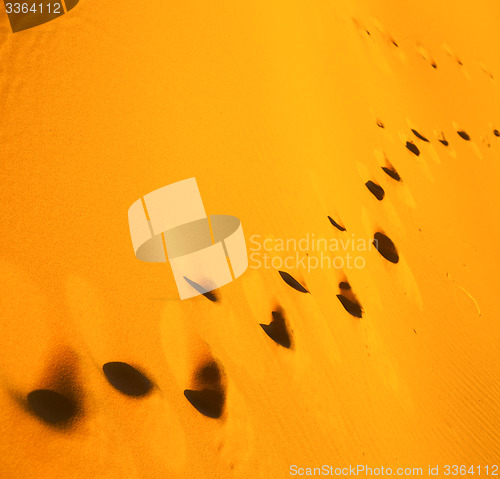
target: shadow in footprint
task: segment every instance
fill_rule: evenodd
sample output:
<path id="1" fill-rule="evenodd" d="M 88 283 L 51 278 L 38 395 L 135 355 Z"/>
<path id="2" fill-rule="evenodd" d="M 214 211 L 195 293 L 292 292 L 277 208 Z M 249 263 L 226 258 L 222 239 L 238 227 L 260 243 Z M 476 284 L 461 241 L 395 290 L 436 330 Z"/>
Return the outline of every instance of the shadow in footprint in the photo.
<path id="1" fill-rule="evenodd" d="M 79 379 L 79 367 L 77 355 L 70 349 L 62 348 L 53 358 L 41 382 L 43 386 L 28 393 L 26 397 L 17 398 L 22 407 L 47 425 L 60 429 L 69 429 L 83 414 L 83 394 Z"/>
<path id="2" fill-rule="evenodd" d="M 439 142 L 443 144 L 444 146 L 448 146 L 449 144 L 449 143 L 446 139 L 444 135 L 444 133 L 441 134 L 441 139 L 440 137 Z"/>
<path id="3" fill-rule="evenodd" d="M 309 293 L 309 291 L 304 287 L 294 278 L 288 273 L 282 271 L 278 271 L 283 280 L 290 286 L 294 289 L 300 292 L 305 293 Z"/>
<path id="4" fill-rule="evenodd" d="M 375 233 L 373 243 L 378 252 L 387 260 L 392 263 L 398 263 L 399 259 L 399 255 L 395 246 L 391 239 L 381 232 Z"/>
<path id="5" fill-rule="evenodd" d="M 397 181 L 401 181 L 401 177 L 400 176 L 394 167 L 390 168 L 386 167 L 382 167 L 382 169 L 386 174 L 392 178 Z"/>
<path id="6" fill-rule="evenodd" d="M 493 129 L 493 133 L 496 137 L 500 137 L 500 131 L 496 129 L 494 131 Z"/>
<path id="7" fill-rule="evenodd" d="M 341 231 L 346 231 L 346 228 L 342 226 L 339 224 L 329 216 L 328 217 L 328 218 L 331 224 L 335 227 Z"/>
<path id="8" fill-rule="evenodd" d="M 184 277 L 187 283 L 191 286 L 202 295 L 208 299 L 213 302 L 217 302 L 218 298 L 216 294 L 213 290 L 209 290 L 198 283 L 195 282 L 186 277 Z"/>
<path id="9" fill-rule="evenodd" d="M 279 345 L 286 348 L 292 348 L 292 344 L 291 335 L 288 329 L 287 324 L 283 310 L 280 306 L 275 310 L 277 311 L 272 311 L 272 320 L 269 325 L 263 324 L 259 324 L 269 337 Z"/>
<path id="10" fill-rule="evenodd" d="M 418 131 L 414 129 L 410 130 L 413 132 L 416 137 L 425 142 L 429 142 L 429 140 L 418 132 Z"/>
<path id="11" fill-rule="evenodd" d="M 210 360 L 201 367 L 197 372 L 194 379 L 194 385 L 195 389 L 185 389 L 184 396 L 197 411 L 207 417 L 214 419 L 220 419 L 223 413 L 226 397 L 221 368 L 215 360 Z"/>
<path id="12" fill-rule="evenodd" d="M 385 194 L 384 190 L 381 186 L 377 184 L 372 181 L 368 181 L 365 185 L 372 194 L 380 201 L 384 198 Z"/>
<path id="13" fill-rule="evenodd" d="M 153 387 L 153 383 L 142 373 L 127 363 L 121 362 L 108 362 L 101 367 L 109 383 L 116 389 L 125 395 L 136 398 L 140 398 L 145 396 L 150 393 Z"/>
<path id="14" fill-rule="evenodd" d="M 457 131 L 457 133 L 461 138 L 467 141 L 470 141 L 470 137 L 467 132 L 464 131 L 464 130 L 461 130 Z"/>
<path id="15" fill-rule="evenodd" d="M 407 141 L 406 144 L 406 148 L 410 151 L 417 156 L 421 155 L 420 154 L 420 151 L 418 147 L 412 142 L 411 141 Z"/>
<path id="16" fill-rule="evenodd" d="M 192 390 L 186 389 L 183 394 L 186 398 L 196 410 L 205 416 L 210 418 L 217 419 L 221 417 L 223 410 L 225 399 L 223 391 L 212 390 L 207 388 L 200 390 Z"/>
<path id="17" fill-rule="evenodd" d="M 362 313 L 363 313 L 361 305 L 354 294 L 350 285 L 347 281 L 343 281 L 339 283 L 340 294 L 337 295 L 337 297 L 346 311 L 353 316 L 358 318 L 362 318 Z"/>
<path id="18" fill-rule="evenodd" d="M 53 426 L 62 427 L 67 427 L 77 415 L 79 411 L 78 405 L 76 401 L 70 397 L 53 390 L 47 389 L 38 389 L 30 392 L 27 396 L 27 404 L 30 412 L 46 423 Z"/>

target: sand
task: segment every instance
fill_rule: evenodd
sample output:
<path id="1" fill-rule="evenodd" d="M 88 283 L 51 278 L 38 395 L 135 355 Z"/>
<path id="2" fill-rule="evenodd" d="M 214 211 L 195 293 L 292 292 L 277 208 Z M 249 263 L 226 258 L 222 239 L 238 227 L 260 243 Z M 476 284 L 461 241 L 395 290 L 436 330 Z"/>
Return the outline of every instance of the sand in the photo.
<path id="1" fill-rule="evenodd" d="M 500 9 L 494 2 L 365 2 L 299 1 L 114 3 L 82 0 L 72 11 L 44 25 L 12 35 L 4 9 L 0 14 L 1 114 L 1 174 L 0 469 L 1 478 L 289 478 L 292 467 L 418 467 L 439 466 L 443 478 L 445 465 L 490 466 L 498 462 L 500 447 L 498 280 L 500 145 L 498 25 Z M 207 297 L 179 301 L 169 264 L 142 263 L 133 256 L 126 210 L 137 199 L 156 188 L 195 176 L 208 213 L 240 217 L 249 249 L 250 267 L 243 276 Z M 277 240 L 296 240 L 293 249 L 279 250 Z M 339 259 L 336 265 L 313 266 L 324 257 Z"/>

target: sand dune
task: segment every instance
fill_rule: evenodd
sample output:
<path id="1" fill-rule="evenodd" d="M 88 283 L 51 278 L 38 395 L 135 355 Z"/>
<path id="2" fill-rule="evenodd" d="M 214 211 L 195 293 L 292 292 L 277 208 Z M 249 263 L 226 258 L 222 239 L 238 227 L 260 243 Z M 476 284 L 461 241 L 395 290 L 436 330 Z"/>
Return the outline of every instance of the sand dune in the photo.
<path id="1" fill-rule="evenodd" d="M 39 27 L 12 34 L 4 10 L 1 14 L 2 113 L 0 117 L 2 154 L 0 348 L 0 478 L 289 478 L 292 467 L 417 467 L 440 466 L 439 477 L 445 477 L 445 465 L 488 466 L 491 478 L 500 453 L 498 277 L 500 146 L 498 24 L 500 9 L 494 2 L 363 2 L 299 1 L 117 3 L 82 1 L 68 13 Z M 134 257 L 127 221 L 127 208 L 142 195 L 170 183 L 196 176 L 208 212 L 240 217 L 249 252 L 249 268 L 243 276 L 207 296 L 180 301 L 168 263 L 143 263 Z"/>

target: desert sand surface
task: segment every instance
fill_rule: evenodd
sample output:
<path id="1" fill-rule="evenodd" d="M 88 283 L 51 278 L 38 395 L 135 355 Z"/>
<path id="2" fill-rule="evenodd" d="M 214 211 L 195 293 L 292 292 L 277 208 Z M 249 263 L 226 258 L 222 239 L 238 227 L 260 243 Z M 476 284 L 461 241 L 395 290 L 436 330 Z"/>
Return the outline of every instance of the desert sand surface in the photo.
<path id="1" fill-rule="evenodd" d="M 0 14 L 1 273 L 0 320 L 0 478 L 48 478 L 214 478 L 263 479 L 291 477 L 292 468 L 361 465 L 390 468 L 423 467 L 423 477 L 445 477 L 445 465 L 482 466 L 481 476 L 492 477 L 500 456 L 499 257 L 500 103 L 499 4 L 493 1 L 461 2 L 332 1 L 104 2 L 82 0 L 74 9 L 53 21 L 13 35 L 3 8 Z M 141 262 L 134 257 L 127 218 L 128 206 L 149 191 L 195 176 L 208 213 L 236 215 L 242 222 L 251 263 L 244 275 L 207 297 L 179 300 L 169 264 Z M 347 249 L 317 251 L 311 238 L 337 242 L 351 240 L 369 245 L 354 252 L 358 267 L 346 264 Z M 312 267 L 321 253 L 343 266 Z M 258 263 L 266 252 L 273 258 L 270 267 Z M 439 476 L 427 476 L 429 465 L 439 466 Z"/>

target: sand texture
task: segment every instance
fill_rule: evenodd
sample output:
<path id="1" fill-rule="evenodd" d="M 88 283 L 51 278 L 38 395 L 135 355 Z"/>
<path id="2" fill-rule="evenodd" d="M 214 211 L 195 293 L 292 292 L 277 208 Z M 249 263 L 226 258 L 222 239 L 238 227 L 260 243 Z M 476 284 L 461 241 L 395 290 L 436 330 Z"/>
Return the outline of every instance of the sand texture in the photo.
<path id="1" fill-rule="evenodd" d="M 500 317 L 498 311 L 500 140 L 500 7 L 497 2 L 267 0 L 198 2 L 175 0 L 151 3 L 81 1 L 73 10 L 41 26 L 12 34 L 4 8 L 0 13 L 0 220 L 0 478 L 211 479 L 269 479 L 290 477 L 290 467 L 369 465 L 391 467 L 499 464 L 500 451 Z M 168 184 L 196 176 L 207 213 L 233 215 L 241 220 L 251 262 L 243 276 L 210 294 L 180 301 L 168 263 L 146 263 L 134 258 L 127 217 L 128 207 L 142 195 Z M 348 240 L 369 246 L 332 252 L 315 243 L 317 239 L 346 246 Z M 313 266 L 321 257 L 340 258 L 338 266 Z M 347 264 L 347 253 L 356 256 L 359 267 Z M 272 264 L 262 264 L 266 252 Z"/>

